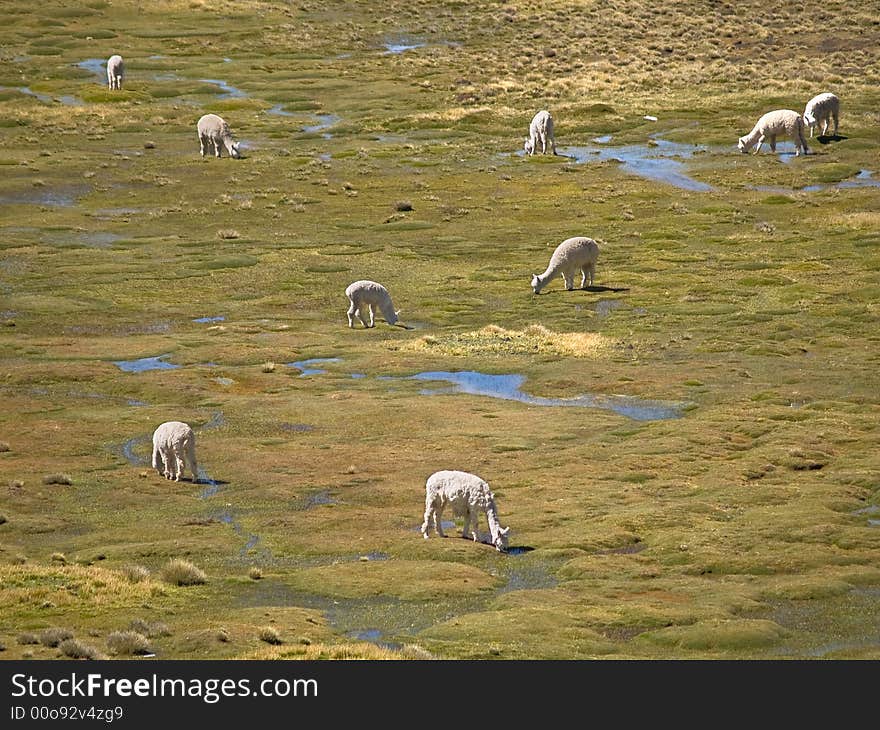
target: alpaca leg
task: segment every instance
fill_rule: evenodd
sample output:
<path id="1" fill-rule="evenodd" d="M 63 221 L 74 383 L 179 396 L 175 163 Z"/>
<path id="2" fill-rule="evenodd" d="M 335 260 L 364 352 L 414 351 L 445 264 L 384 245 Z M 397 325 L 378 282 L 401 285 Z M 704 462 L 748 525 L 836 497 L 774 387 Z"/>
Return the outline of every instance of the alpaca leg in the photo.
<path id="1" fill-rule="evenodd" d="M 195 446 L 193 442 L 190 442 L 187 450 L 187 459 L 192 475 L 192 482 L 195 483 L 199 482 L 197 461 L 195 453 Z"/>
<path id="2" fill-rule="evenodd" d="M 176 470 L 174 476 L 174 481 L 179 481 L 184 471 L 185 464 L 184 463 L 184 459 L 182 453 L 176 450 L 175 449 L 174 456 L 174 461 Z"/>
<path id="3" fill-rule="evenodd" d="M 164 465 L 163 476 L 170 481 L 173 477 L 173 454 L 171 454 L 166 444 L 166 446 L 162 448 L 161 457 Z"/>
<path id="4" fill-rule="evenodd" d="M 442 527 L 443 504 L 434 504 L 433 511 L 434 528 L 437 534 L 442 538 L 446 537 Z"/>
<path id="5" fill-rule="evenodd" d="M 426 505 L 423 522 L 421 528 L 424 539 L 429 539 L 429 531 L 433 523 L 436 532 L 436 521 L 432 503 L 429 500 Z"/>
<path id="6" fill-rule="evenodd" d="M 347 312 L 348 324 L 349 328 L 353 328 L 354 324 L 354 316 L 357 308 L 352 300 L 350 306 Z"/>
<path id="7" fill-rule="evenodd" d="M 471 519 L 471 511 L 469 507 L 464 511 L 463 517 L 464 521 L 461 537 L 466 539 L 471 533 L 470 527 Z"/>
<path id="8" fill-rule="evenodd" d="M 369 326 L 365 320 L 360 306 L 359 306 L 356 313 L 358 318 L 364 326 L 365 328 Z"/>
<path id="9" fill-rule="evenodd" d="M 200 153 L 204 158 L 205 152 L 205 144 L 206 138 L 201 135 L 199 135 L 200 149 Z"/>
<path id="10" fill-rule="evenodd" d="M 771 151 L 775 153 L 776 149 L 776 135 L 772 135 L 769 140 L 770 147 Z"/>
<path id="11" fill-rule="evenodd" d="M 549 139 L 551 147 L 552 154 L 555 156 L 559 155 L 558 154 L 555 143 L 555 139 L 551 136 Z"/>
<path id="12" fill-rule="evenodd" d="M 564 280 L 566 290 L 572 291 L 574 287 L 574 279 L 572 275 L 567 272 L 563 272 L 562 276 Z"/>
<path id="13" fill-rule="evenodd" d="M 765 139 L 765 138 L 764 134 L 760 135 L 755 146 L 755 148 L 753 154 L 758 154 L 763 143 Z"/>
<path id="14" fill-rule="evenodd" d="M 369 313 L 370 321 L 369 326 L 370 328 L 374 327 L 375 320 L 374 307 L 371 303 L 369 306 Z"/>
<path id="15" fill-rule="evenodd" d="M 836 112 L 833 112 L 834 132 L 834 136 L 837 136 L 838 132 L 838 127 L 839 123 L 838 116 L 838 112 L 834 111 Z"/>
<path id="16" fill-rule="evenodd" d="M 214 137 L 212 140 L 214 146 L 215 154 L 216 158 L 221 158 L 221 148 L 222 146 L 219 141 Z"/>

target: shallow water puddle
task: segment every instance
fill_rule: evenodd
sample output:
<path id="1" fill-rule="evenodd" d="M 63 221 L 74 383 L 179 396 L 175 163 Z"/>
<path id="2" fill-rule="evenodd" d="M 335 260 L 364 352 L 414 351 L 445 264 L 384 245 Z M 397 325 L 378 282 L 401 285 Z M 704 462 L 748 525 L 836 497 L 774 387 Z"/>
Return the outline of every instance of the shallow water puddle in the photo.
<path id="1" fill-rule="evenodd" d="M 342 359 L 337 357 L 330 358 L 314 358 L 302 361 L 286 363 L 286 366 L 295 368 L 301 370 L 300 377 L 319 374 L 323 374 L 327 372 L 325 369 L 309 367 L 313 364 L 323 363 L 338 362 Z"/>
<path id="2" fill-rule="evenodd" d="M 166 362 L 163 360 L 171 355 L 169 354 L 157 356 L 142 358 L 134 360 L 124 361 L 114 361 L 112 362 L 124 372 L 143 372 L 153 370 L 168 370 L 180 368 L 182 366 Z"/>
<path id="3" fill-rule="evenodd" d="M 609 410 L 632 419 L 642 421 L 681 418 L 688 403 L 643 399 L 632 396 L 595 394 L 585 394 L 569 398 L 551 398 L 535 396 L 522 392 L 521 387 L 527 378 L 522 374 L 489 374 L 476 371 L 427 371 L 410 376 L 377 376 L 376 380 L 387 381 L 410 380 L 449 382 L 452 387 L 422 390 L 421 395 L 437 395 L 463 393 L 516 401 L 530 405 L 553 407 L 582 407 Z M 340 362 L 341 357 L 318 358 L 287 364 L 302 371 L 300 376 L 324 374 L 326 370 L 309 367 L 313 364 L 327 362 Z M 364 378 L 362 373 L 353 373 L 352 378 Z"/>
<path id="4" fill-rule="evenodd" d="M 618 395 L 594 395 L 588 394 L 567 398 L 550 398 L 533 396 L 522 392 L 521 387 L 526 380 L 525 376 L 517 374 L 494 375 L 473 371 L 431 371 L 419 373 L 406 379 L 452 383 L 452 388 L 422 390 L 423 395 L 462 393 L 516 401 L 531 405 L 558 407 L 584 407 L 610 410 L 635 420 L 654 420 L 680 418 L 685 404 L 641 399 L 635 397 Z"/>
<path id="5" fill-rule="evenodd" d="M 303 126 L 301 130 L 305 133 L 316 133 L 328 129 L 338 123 L 341 119 L 338 115 L 332 114 L 320 114 L 315 116 L 318 120 L 317 124 Z M 325 132 L 320 136 L 326 139 L 332 138 L 332 134 Z"/>
<path id="6" fill-rule="evenodd" d="M 282 104 L 278 103 L 269 109 L 264 113 L 275 115 L 284 116 L 295 116 L 294 113 L 284 110 Z"/>
<path id="7" fill-rule="evenodd" d="M 800 192 L 815 192 L 828 189 L 851 189 L 869 187 L 880 187 L 880 180 L 874 178 L 872 172 L 866 169 L 862 169 L 855 177 L 830 184 L 814 184 L 795 189 L 778 186 L 766 186 L 762 185 L 754 186 L 748 186 L 750 189 L 763 192 L 788 195 Z"/>
<path id="8" fill-rule="evenodd" d="M 206 323 L 221 322 L 226 320 L 225 316 L 221 315 L 216 316 L 206 316 L 192 319 L 193 322 L 200 323 Z"/>
<path id="9" fill-rule="evenodd" d="M 229 98 L 244 98 L 248 96 L 246 93 L 222 80 L 218 79 L 210 79 L 204 78 L 198 80 L 204 83 L 207 83 L 218 86 L 222 92 L 218 94 L 218 98 L 222 99 Z"/>
<path id="10" fill-rule="evenodd" d="M 581 164 L 596 161 L 618 161 L 625 172 L 649 179 L 669 184 L 682 189 L 699 192 L 705 192 L 713 190 L 712 186 L 687 176 L 684 171 L 686 166 L 679 160 L 691 159 L 696 152 L 705 151 L 705 147 L 674 142 L 654 137 L 650 144 L 594 147 L 583 147 L 577 146 L 558 148 L 562 155 L 573 158 L 576 164 Z M 610 140 L 611 136 L 597 138 L 593 141 Z"/>
<path id="11" fill-rule="evenodd" d="M 106 68 L 106 59 L 90 58 L 75 64 L 79 67 L 91 72 L 101 79 L 105 81 L 107 77 Z"/>
<path id="12" fill-rule="evenodd" d="M 77 199 L 92 189 L 86 185 L 72 185 L 52 188 L 35 187 L 30 189 L 8 193 L 0 194 L 0 204 L 30 204 L 54 207 L 72 207 L 77 203 Z"/>
<path id="13" fill-rule="evenodd" d="M 386 55 L 395 54 L 401 54 L 409 50 L 413 50 L 427 45 L 423 42 L 416 42 L 414 43 L 387 43 L 383 44 L 386 49 L 385 53 Z"/>

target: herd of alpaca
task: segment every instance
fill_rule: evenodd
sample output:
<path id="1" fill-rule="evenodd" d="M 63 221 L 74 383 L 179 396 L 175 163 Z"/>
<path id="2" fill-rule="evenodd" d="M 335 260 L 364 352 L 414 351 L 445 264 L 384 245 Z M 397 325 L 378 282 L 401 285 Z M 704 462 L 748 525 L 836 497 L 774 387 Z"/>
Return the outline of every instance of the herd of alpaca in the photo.
<path id="1" fill-rule="evenodd" d="M 454 516 L 463 518 L 462 537 L 489 543 L 499 551 L 507 551 L 509 527 L 501 528 L 494 496 L 487 482 L 475 474 L 454 470 L 441 470 L 430 475 L 426 482 L 426 505 L 421 532 L 426 540 L 432 528 L 441 537 L 445 537 L 442 527 L 442 517 L 445 507 L 451 507 Z M 765 141 L 775 153 L 777 137 L 786 136 L 794 140 L 796 156 L 809 153 L 804 131 L 809 126 L 811 138 L 815 128 L 822 123 L 822 135 L 826 134 L 833 120 L 833 134 L 837 136 L 839 119 L 839 97 L 826 91 L 809 100 L 802 115 L 795 111 L 784 109 L 767 112 L 760 117 L 749 134 L 739 138 L 737 148 L 745 154 L 753 148 L 756 155 Z M 576 274 L 581 273 L 581 288 L 593 285 L 599 247 L 593 238 L 579 236 L 566 239 L 555 248 L 545 272 L 531 276 L 531 288 L 536 296 L 556 277 L 561 275 L 567 291 L 573 290 Z M 190 425 L 177 421 L 169 421 L 158 426 L 153 434 L 152 467 L 164 478 L 177 481 L 189 470 L 195 483 L 199 479 L 195 451 L 195 435 Z M 386 287 L 374 281 L 360 280 L 352 283 L 344 290 L 350 305 L 347 312 L 348 326 L 353 329 L 355 317 L 367 328 L 374 328 L 376 309 L 390 326 L 397 323 L 400 312 L 394 308 L 390 294 Z M 227 122 L 217 114 L 205 114 L 196 122 L 201 156 L 208 152 L 219 158 L 223 149 L 231 158 L 241 158 L 240 149 Z M 557 155 L 553 118 L 547 110 L 539 110 L 530 122 L 529 135 L 522 146 L 526 155 L 532 156 L 538 151 Z M 121 90 L 125 72 L 123 58 L 117 54 L 106 61 L 109 90 Z M 482 540 L 477 527 L 480 515 L 485 515 L 489 528 L 489 540 Z"/>

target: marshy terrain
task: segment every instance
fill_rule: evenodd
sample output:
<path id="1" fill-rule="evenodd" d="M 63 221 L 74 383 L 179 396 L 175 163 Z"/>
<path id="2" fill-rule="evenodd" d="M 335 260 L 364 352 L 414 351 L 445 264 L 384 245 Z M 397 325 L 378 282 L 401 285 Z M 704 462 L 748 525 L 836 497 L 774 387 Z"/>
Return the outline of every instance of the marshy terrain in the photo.
<path id="1" fill-rule="evenodd" d="M 315 658 L 880 658 L 880 310 L 880 3 L 808 2 L 771 9 L 759 2 L 468 2 L 432 0 L 266 2 L 9 0 L 0 33 L 0 657 Z M 491 484 L 512 549 L 421 535 L 426 476 L 442 468 L 475 472 Z M 743 156 L 735 146 L 766 110 L 796 109 L 824 90 L 842 98 L 839 135 L 807 138 L 814 155 L 795 157 L 790 141 Z M 528 284 L 563 238 L 595 237 L 601 249 L 593 288 L 565 292 L 560 277 L 536 297 Z M 168 419 L 188 422 L 196 432 L 200 481 L 166 482 L 149 466 L 151 432 Z M 345 287 L 359 278 L 382 282 L 401 311 L 399 326 L 347 327 Z M 196 121 L 211 111 L 228 120 L 244 158 L 199 157 Z M 560 156 L 522 155 L 529 120 L 542 107 L 553 113 Z M 126 60 L 123 90 L 108 91 L 103 64 L 116 52 Z"/>

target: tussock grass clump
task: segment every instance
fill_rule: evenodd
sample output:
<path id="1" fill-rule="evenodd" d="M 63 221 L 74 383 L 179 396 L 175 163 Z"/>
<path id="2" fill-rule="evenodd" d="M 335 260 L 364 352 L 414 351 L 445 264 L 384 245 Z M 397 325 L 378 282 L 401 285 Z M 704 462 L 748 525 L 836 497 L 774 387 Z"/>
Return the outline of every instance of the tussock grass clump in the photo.
<path id="1" fill-rule="evenodd" d="M 63 641 L 73 638 L 73 632 L 67 629 L 55 627 L 57 628 L 49 628 L 42 631 L 39 636 L 40 643 L 48 647 L 56 647 Z"/>
<path id="2" fill-rule="evenodd" d="M 43 484 L 48 485 L 54 484 L 65 485 L 72 485 L 73 483 L 71 478 L 69 475 L 61 473 L 45 475 L 42 480 Z"/>
<path id="3" fill-rule="evenodd" d="M 142 655 L 152 653 L 147 637 L 135 631 L 129 630 L 111 632 L 107 639 L 108 650 L 115 655 Z"/>
<path id="4" fill-rule="evenodd" d="M 17 643 L 21 645 L 31 645 L 40 643 L 40 639 L 38 635 L 34 633 L 30 632 L 24 632 L 19 634 L 17 638 Z"/>
<path id="5" fill-rule="evenodd" d="M 173 635 L 168 625 L 160 621 L 151 623 L 139 618 L 131 621 L 129 627 L 131 630 L 151 638 L 167 636 Z"/>
<path id="6" fill-rule="evenodd" d="M 402 200 L 395 203 L 395 210 L 399 212 L 405 212 L 413 210 L 413 204 L 409 201 Z"/>
<path id="7" fill-rule="evenodd" d="M 261 628 L 260 629 L 258 635 L 261 641 L 274 645 L 281 645 L 283 642 L 277 630 L 274 627 L 266 626 Z"/>
<path id="8" fill-rule="evenodd" d="M 96 648 L 71 638 L 61 642 L 58 647 L 63 655 L 75 659 L 82 659 L 97 660 L 103 658 L 101 654 Z"/>
<path id="9" fill-rule="evenodd" d="M 562 333 L 554 332 L 541 325 L 531 325 L 521 331 L 508 330 L 495 325 L 489 325 L 479 330 L 470 332 L 427 335 L 402 346 L 401 349 L 411 349 L 458 356 L 495 354 L 500 355 L 522 355 L 549 354 L 588 358 L 608 355 L 616 346 L 616 341 L 599 333 Z"/>
<path id="10" fill-rule="evenodd" d="M 0 525 L 5 524 L 8 520 L 8 519 L 5 514 L 0 513 Z"/>
<path id="11" fill-rule="evenodd" d="M 57 562 L 62 564 L 66 564 L 67 562 L 66 556 L 62 553 L 58 552 L 55 552 L 50 555 L 50 560 L 53 562 Z"/>
<path id="12" fill-rule="evenodd" d="M 232 239 L 236 239 L 240 238 L 240 233 L 233 229 L 222 229 L 217 232 L 218 238 L 226 240 Z"/>
<path id="13" fill-rule="evenodd" d="M 172 559 L 165 566 L 162 571 L 162 578 L 167 582 L 179 586 L 185 586 L 203 584 L 207 582 L 207 576 L 203 571 L 193 564 L 187 561 L 180 559 Z"/>
<path id="14" fill-rule="evenodd" d="M 122 573 L 129 582 L 136 583 L 146 580 L 150 575 L 150 571 L 146 567 L 139 565 L 129 565 L 122 568 Z"/>
<path id="15" fill-rule="evenodd" d="M 254 580 L 260 580 L 263 576 L 263 570 L 256 566 L 254 566 L 249 569 L 248 574 L 250 578 Z"/>
<path id="16" fill-rule="evenodd" d="M 265 362 L 262 367 L 262 371 L 265 373 L 269 373 L 274 372 L 276 368 L 276 364 L 273 362 Z"/>
<path id="17" fill-rule="evenodd" d="M 8 452 L 11 450 L 9 444 L 5 442 L 0 442 L 0 453 Z"/>
<path id="18" fill-rule="evenodd" d="M 24 482 L 18 479 L 9 481 L 9 488 L 13 490 L 21 490 L 24 486 Z"/>

